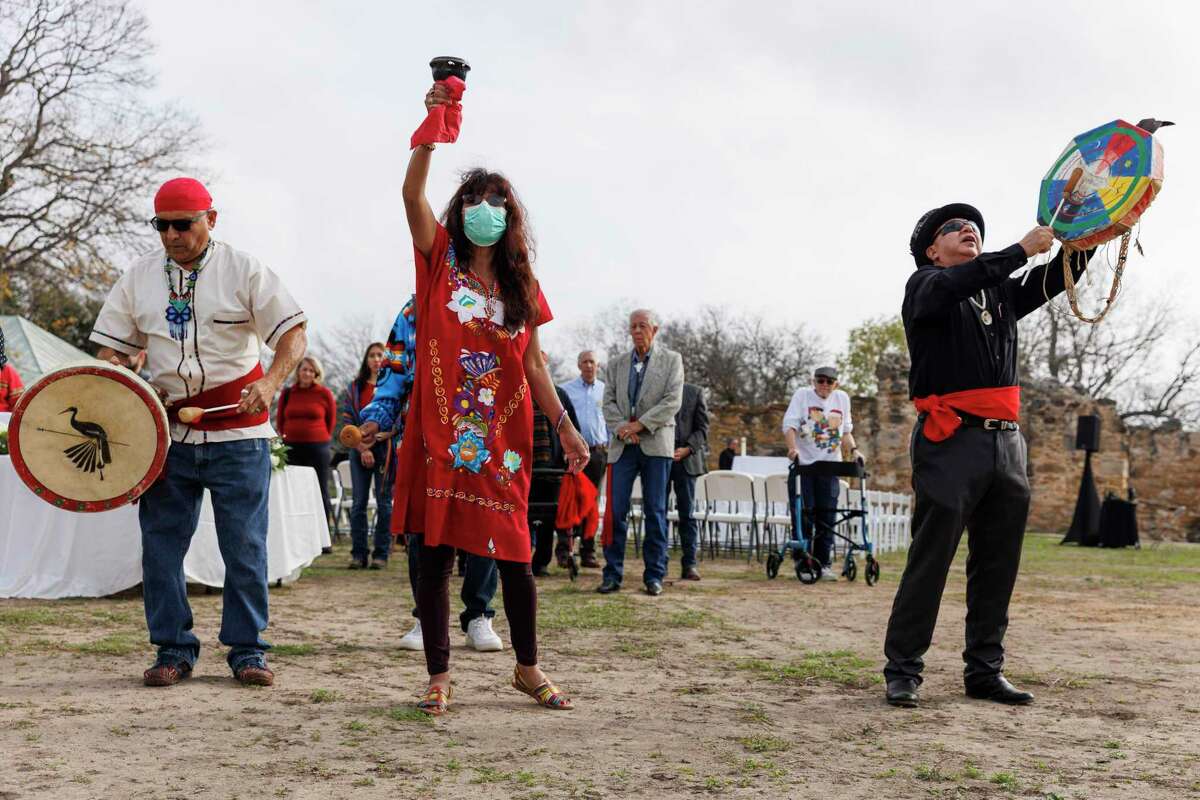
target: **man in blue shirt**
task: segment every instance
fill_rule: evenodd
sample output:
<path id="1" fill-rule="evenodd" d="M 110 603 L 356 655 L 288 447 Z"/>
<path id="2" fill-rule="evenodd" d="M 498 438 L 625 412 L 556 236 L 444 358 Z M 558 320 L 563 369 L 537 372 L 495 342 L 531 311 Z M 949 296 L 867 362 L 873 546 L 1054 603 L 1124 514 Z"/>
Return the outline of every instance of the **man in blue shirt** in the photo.
<path id="1" fill-rule="evenodd" d="M 590 459 L 582 473 L 599 489 L 606 465 L 609 436 L 602 408 L 605 383 L 597 377 L 598 365 L 594 351 L 586 350 L 579 354 L 577 364 L 581 376 L 560 386 L 570 399 L 579 421 L 579 429 L 590 450 Z M 581 538 L 581 566 L 591 568 L 600 567 L 595 555 L 595 531 L 584 531 L 586 538 Z M 558 554 L 560 565 L 564 565 L 567 554 L 562 549 L 565 542 L 560 539 L 560 550 Z"/>

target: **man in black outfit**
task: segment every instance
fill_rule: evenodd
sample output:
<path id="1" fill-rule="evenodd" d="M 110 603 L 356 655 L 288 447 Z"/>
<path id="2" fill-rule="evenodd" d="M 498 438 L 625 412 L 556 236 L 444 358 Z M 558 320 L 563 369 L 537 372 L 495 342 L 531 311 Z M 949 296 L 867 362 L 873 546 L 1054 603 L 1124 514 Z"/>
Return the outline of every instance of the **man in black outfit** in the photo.
<path id="1" fill-rule="evenodd" d="M 699 547 L 699 522 L 693 517 L 696 479 L 706 472 L 705 461 L 709 423 L 708 413 L 701 389 L 693 384 L 683 383 L 681 407 L 675 417 L 675 445 L 670 477 L 676 500 L 681 546 L 682 579 L 697 581 L 701 579 L 696 566 Z"/>
<path id="2" fill-rule="evenodd" d="M 718 464 L 718 469 L 723 470 L 732 470 L 734 460 L 737 455 L 736 448 L 740 441 L 736 438 L 729 438 L 726 443 L 726 448 L 719 453 Z"/>
<path id="3" fill-rule="evenodd" d="M 918 705 L 924 654 L 930 645 L 947 576 L 965 526 L 969 531 L 964 679 L 967 696 L 1011 704 L 1028 704 L 1034 696 L 1014 688 L 1002 675 L 1009 602 L 1017 575 L 1030 494 L 1026 471 L 1027 449 L 1018 427 L 1017 321 L 1063 290 L 1062 251 L 1048 265 L 1036 268 L 1023 279 L 1008 277 L 1032 256 L 1049 251 L 1054 237 L 1051 227 L 1034 228 L 1020 242 L 996 253 L 981 253 L 985 224 L 979 211 L 967 204 L 953 204 L 927 212 L 918 222 L 909 242 L 918 269 L 907 282 L 902 314 L 911 361 L 909 389 L 920 414 L 910 444 L 915 500 L 912 543 L 894 603 L 885 639 L 887 702 L 908 708 Z M 1074 254 L 1071 268 L 1078 277 L 1089 254 Z"/>

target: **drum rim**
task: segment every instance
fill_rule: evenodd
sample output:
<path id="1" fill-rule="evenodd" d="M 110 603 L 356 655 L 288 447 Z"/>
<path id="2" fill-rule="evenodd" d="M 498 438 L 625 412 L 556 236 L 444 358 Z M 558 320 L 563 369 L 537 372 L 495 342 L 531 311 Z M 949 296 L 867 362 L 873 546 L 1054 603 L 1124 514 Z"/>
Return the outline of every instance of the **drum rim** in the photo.
<path id="1" fill-rule="evenodd" d="M 24 484 L 40 498 L 54 506 L 69 511 L 89 513 L 107 511 L 136 501 L 157 479 L 163 469 L 170 444 L 169 425 L 166 419 L 165 408 L 156 395 L 147 396 L 147 385 L 141 379 L 121 368 L 101 366 L 75 365 L 56 370 L 42 377 L 23 392 L 13 410 L 9 425 L 9 448 L 12 465 Z M 150 468 L 142 480 L 128 491 L 101 500 L 85 501 L 63 497 L 44 486 L 28 468 L 20 451 L 20 423 L 26 408 L 32 400 L 52 382 L 47 380 L 51 375 L 100 375 L 115 380 L 133 390 L 151 410 L 156 429 L 157 446 Z"/>

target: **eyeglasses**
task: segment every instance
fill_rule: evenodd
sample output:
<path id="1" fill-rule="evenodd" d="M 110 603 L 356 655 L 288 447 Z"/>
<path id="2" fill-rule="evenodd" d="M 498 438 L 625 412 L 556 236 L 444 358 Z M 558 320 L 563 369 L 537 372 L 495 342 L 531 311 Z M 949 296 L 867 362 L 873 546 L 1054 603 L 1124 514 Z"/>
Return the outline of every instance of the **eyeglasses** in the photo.
<path id="1" fill-rule="evenodd" d="M 964 228 L 970 228 L 978 237 L 982 237 L 977 226 L 969 220 L 955 219 L 947 222 L 939 228 L 934 237 L 936 239 L 943 235 L 961 230 Z"/>
<path id="2" fill-rule="evenodd" d="M 835 381 L 837 380 L 823 376 L 819 376 L 814 378 L 814 382 L 819 385 L 831 385 L 837 382 Z"/>
<path id="3" fill-rule="evenodd" d="M 490 193 L 486 195 L 470 194 L 463 195 L 463 206 L 475 206 L 485 202 L 491 206 L 496 207 L 504 207 L 506 204 L 506 198 L 502 195 L 498 193 Z"/>
<path id="4" fill-rule="evenodd" d="M 207 215 L 208 211 L 204 211 L 191 218 L 172 220 L 163 219 L 156 216 L 150 219 L 149 222 L 159 233 L 165 232 L 170 228 L 174 228 L 174 230 L 181 233 L 189 231 L 194 223 Z"/>

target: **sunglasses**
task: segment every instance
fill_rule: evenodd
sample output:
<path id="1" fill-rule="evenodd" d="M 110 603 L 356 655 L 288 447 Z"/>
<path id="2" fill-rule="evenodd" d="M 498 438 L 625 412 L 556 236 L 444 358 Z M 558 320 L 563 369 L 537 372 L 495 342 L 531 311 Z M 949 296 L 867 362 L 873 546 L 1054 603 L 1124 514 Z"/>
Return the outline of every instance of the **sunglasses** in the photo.
<path id="1" fill-rule="evenodd" d="M 974 232 L 976 236 L 981 238 L 980 233 L 976 225 L 971 221 L 959 219 L 955 219 L 947 222 L 939 228 L 934 238 L 938 238 L 946 234 L 959 231 L 967 227 Z"/>
<path id="2" fill-rule="evenodd" d="M 814 379 L 816 384 L 826 385 L 831 385 L 837 382 L 836 380 L 828 377 L 821 376 Z"/>
<path id="3" fill-rule="evenodd" d="M 506 199 L 503 195 L 496 193 L 490 193 L 486 195 L 470 194 L 463 195 L 463 205 L 466 207 L 479 205 L 484 202 L 493 207 L 504 207 L 506 204 Z"/>
<path id="4" fill-rule="evenodd" d="M 155 216 L 148 221 L 159 233 L 165 232 L 170 228 L 174 228 L 174 230 L 181 233 L 189 231 L 195 222 L 206 216 L 209 211 L 204 211 L 194 217 L 175 220 L 166 220 Z"/>

